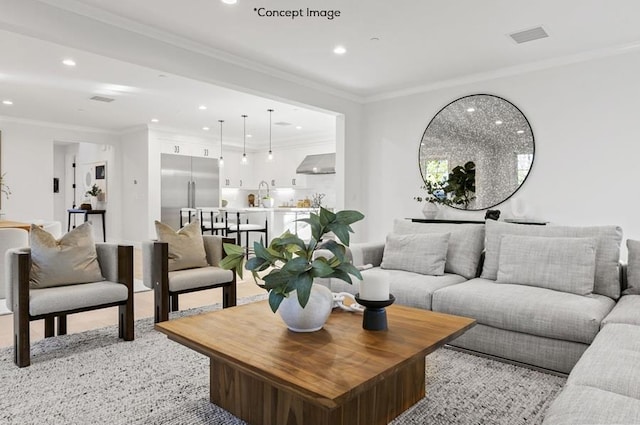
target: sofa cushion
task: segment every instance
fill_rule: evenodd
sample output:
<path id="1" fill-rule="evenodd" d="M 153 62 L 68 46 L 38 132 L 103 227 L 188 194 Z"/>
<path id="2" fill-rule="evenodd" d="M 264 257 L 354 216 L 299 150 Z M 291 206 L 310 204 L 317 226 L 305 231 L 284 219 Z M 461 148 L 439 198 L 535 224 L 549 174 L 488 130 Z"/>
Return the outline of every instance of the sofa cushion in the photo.
<path id="1" fill-rule="evenodd" d="M 620 227 L 614 226 L 584 227 L 547 226 L 513 224 L 493 221 L 489 220 L 486 224 L 485 256 L 481 278 L 496 280 L 498 268 L 501 238 L 504 234 L 552 237 L 596 238 L 598 242 L 596 252 L 596 261 L 594 293 L 605 295 L 616 300 L 620 295 L 619 264 L 620 247 L 622 236 L 622 231 Z"/>
<path id="2" fill-rule="evenodd" d="M 458 275 L 445 273 L 443 276 L 432 276 L 397 270 L 383 270 L 378 267 L 361 271 L 364 278 L 369 275 L 380 274 L 386 274 L 390 282 L 390 293 L 394 295 L 396 299 L 395 303 L 412 307 L 431 310 L 432 306 L 432 296 L 435 291 L 439 289 L 466 281 L 464 277 Z M 330 288 L 334 292 L 348 292 L 353 294 L 357 293 L 359 288 L 357 279 L 352 285 L 338 279 L 332 278 Z"/>
<path id="3" fill-rule="evenodd" d="M 622 294 L 629 295 L 640 295 L 640 241 L 630 239 L 626 241 L 628 252 L 627 279 L 627 287 Z"/>
<path id="4" fill-rule="evenodd" d="M 561 339 L 589 344 L 598 332 L 602 320 L 613 307 L 615 303 L 610 298 L 595 294 L 583 296 L 541 288 L 529 286 L 499 283 L 491 280 L 478 278 L 463 283 L 438 290 L 433 297 L 433 310 L 441 312 L 475 318 L 478 323 L 501 329 L 516 331 L 544 337 Z"/>
<path id="5" fill-rule="evenodd" d="M 225 270 L 218 267 L 208 267 L 196 268 L 169 272 L 169 290 L 173 292 L 183 291 L 189 289 L 200 288 L 205 286 L 229 282 L 231 282 L 233 278 L 233 272 L 230 270 Z"/>
<path id="6" fill-rule="evenodd" d="M 497 282 L 528 285 L 581 295 L 587 295 L 593 292 L 595 271 L 595 261 L 597 240 L 593 238 L 566 238 L 511 235 L 502 236 L 500 247 Z"/>
<path id="7" fill-rule="evenodd" d="M 608 324 L 613 323 L 631 324 L 633 325 L 640 326 L 640 295 L 623 295 L 618 301 L 612 310 L 603 320 L 601 324 L 601 328 Z"/>
<path id="8" fill-rule="evenodd" d="M 463 224 L 441 223 L 414 223 L 410 221 L 397 219 L 394 223 L 394 228 L 393 233 L 398 234 L 448 233 L 451 234 L 448 245 L 445 267 L 445 272 L 457 274 L 469 279 L 476 277 L 479 263 L 484 246 L 484 239 L 485 235 L 484 224 Z"/>
<path id="9" fill-rule="evenodd" d="M 602 425 L 606 424 L 627 425 L 635 425 L 640 424 L 640 400 L 624 396 L 611 392 L 588 386 L 567 384 L 545 413 L 543 425 Z"/>
<path id="10" fill-rule="evenodd" d="M 98 260 L 91 224 L 86 221 L 57 240 L 49 233 L 32 223 L 29 236 L 29 242 L 31 249 L 31 259 L 30 288 L 45 288 L 64 285 L 93 282 L 104 280 Z"/>
<path id="11" fill-rule="evenodd" d="M 33 316 L 57 312 L 79 309 L 118 302 L 126 301 L 128 297 L 128 288 L 124 284 L 108 281 L 102 281 L 80 285 L 65 286 L 37 289 L 32 289 L 29 294 L 29 313 Z"/>
<path id="12" fill-rule="evenodd" d="M 450 233 L 434 233 L 430 234 L 423 234 L 401 235 L 391 234 L 387 236 L 381 266 L 382 268 L 387 269 L 402 270 L 421 274 L 439 276 L 444 274 L 446 257 Z"/>
<path id="13" fill-rule="evenodd" d="M 574 368 L 566 383 L 589 386 L 616 393 L 631 398 L 640 399 L 640 348 L 640 327 L 627 324 L 608 324 L 601 331 Z"/>
<path id="14" fill-rule="evenodd" d="M 199 220 L 195 220 L 189 223 L 177 231 L 167 225 L 156 220 L 155 225 L 158 241 L 168 243 L 168 270 L 171 271 L 208 266 Z"/>

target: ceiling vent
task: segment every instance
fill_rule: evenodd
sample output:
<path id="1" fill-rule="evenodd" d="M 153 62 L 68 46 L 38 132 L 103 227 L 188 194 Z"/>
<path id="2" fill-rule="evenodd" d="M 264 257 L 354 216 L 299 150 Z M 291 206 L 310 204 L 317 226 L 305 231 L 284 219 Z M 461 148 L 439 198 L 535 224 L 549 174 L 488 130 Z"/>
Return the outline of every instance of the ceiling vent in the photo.
<path id="1" fill-rule="evenodd" d="M 94 96 L 89 99 L 92 100 L 102 102 L 109 103 L 115 100 L 116 99 L 100 96 Z"/>
<path id="2" fill-rule="evenodd" d="M 292 124 L 288 122 L 281 121 L 279 122 L 275 122 L 274 125 L 285 126 L 287 126 L 292 125 Z"/>
<path id="3" fill-rule="evenodd" d="M 548 35 L 544 29 L 540 26 L 533 28 L 509 34 L 509 35 L 515 42 L 519 44 L 528 42 L 548 37 Z"/>

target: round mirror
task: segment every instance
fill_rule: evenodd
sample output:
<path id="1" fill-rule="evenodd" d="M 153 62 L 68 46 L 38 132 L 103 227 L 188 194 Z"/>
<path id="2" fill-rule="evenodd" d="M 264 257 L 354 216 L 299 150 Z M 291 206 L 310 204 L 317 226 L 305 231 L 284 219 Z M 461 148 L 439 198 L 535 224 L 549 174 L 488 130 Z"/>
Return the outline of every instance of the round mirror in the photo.
<path id="1" fill-rule="evenodd" d="M 92 185 L 93 181 L 92 175 L 91 171 L 87 171 L 85 175 L 85 186 L 90 189 Z"/>
<path id="2" fill-rule="evenodd" d="M 493 95 L 479 94 L 460 98 L 448 104 L 437 113 L 428 125 L 423 135 L 419 149 L 419 167 L 428 194 L 427 199 L 459 209 L 470 210 L 480 210 L 490 208 L 503 202 L 514 194 L 527 178 L 533 162 L 535 149 L 533 132 L 527 119 L 517 107 L 504 99 Z"/>

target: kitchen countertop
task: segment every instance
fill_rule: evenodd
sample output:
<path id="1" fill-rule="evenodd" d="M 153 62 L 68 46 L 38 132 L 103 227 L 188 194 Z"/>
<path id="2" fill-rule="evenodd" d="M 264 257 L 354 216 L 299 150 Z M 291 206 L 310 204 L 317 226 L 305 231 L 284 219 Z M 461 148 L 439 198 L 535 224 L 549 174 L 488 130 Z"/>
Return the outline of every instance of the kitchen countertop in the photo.
<path id="1" fill-rule="evenodd" d="M 254 207 L 244 207 L 242 208 L 220 208 L 219 210 L 222 212 L 236 213 L 238 212 L 242 213 L 261 212 L 317 212 L 319 208 L 308 208 L 286 207 L 276 207 L 272 208 Z"/>

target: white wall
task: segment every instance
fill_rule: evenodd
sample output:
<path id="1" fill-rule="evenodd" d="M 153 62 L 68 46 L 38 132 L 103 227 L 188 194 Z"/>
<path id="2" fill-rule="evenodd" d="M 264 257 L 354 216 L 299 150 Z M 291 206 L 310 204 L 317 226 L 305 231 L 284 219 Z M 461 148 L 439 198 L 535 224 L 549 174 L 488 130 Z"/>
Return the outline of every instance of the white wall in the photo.
<path id="1" fill-rule="evenodd" d="M 126 133 L 122 137 L 122 152 L 120 157 L 122 178 L 121 182 L 122 198 L 122 212 L 121 217 L 122 225 L 122 239 L 131 243 L 149 239 L 153 228 L 153 220 L 150 221 L 149 210 L 150 187 L 148 133 L 145 126 Z M 158 211 L 158 220 L 160 216 Z"/>
<path id="2" fill-rule="evenodd" d="M 536 150 L 532 172 L 516 196 L 527 206 L 527 215 L 559 224 L 578 225 L 616 224 L 623 228 L 625 237 L 640 239 L 640 222 L 637 218 L 640 202 L 636 189 L 639 151 L 637 100 L 640 96 L 640 53 L 632 53 L 607 58 L 419 94 L 375 102 L 365 106 L 364 129 L 367 146 L 362 152 L 365 165 L 364 207 L 370 239 L 382 240 L 391 229 L 393 218 L 419 217 L 421 205 L 412 200 L 420 191 L 421 180 L 417 160 L 419 142 L 430 119 L 447 103 L 462 96 L 479 93 L 493 94 L 505 98 L 519 107 L 530 122 L 535 136 Z M 497 206 L 505 214 L 509 214 L 511 200 Z"/>
<path id="3" fill-rule="evenodd" d="M 87 129 L 75 129 L 71 127 L 56 126 L 52 124 L 32 122 L 12 119 L 7 117 L 0 117 L 0 131 L 2 131 L 2 170 L 6 175 L 7 183 L 13 192 L 9 200 L 3 200 L 3 210 L 7 219 L 30 221 L 34 219 L 53 220 L 59 213 L 54 214 L 55 207 L 52 186 L 52 180 L 54 176 L 54 142 L 82 142 L 104 144 L 109 144 L 117 147 L 119 143 L 118 137 L 104 132 L 94 132 Z"/>

